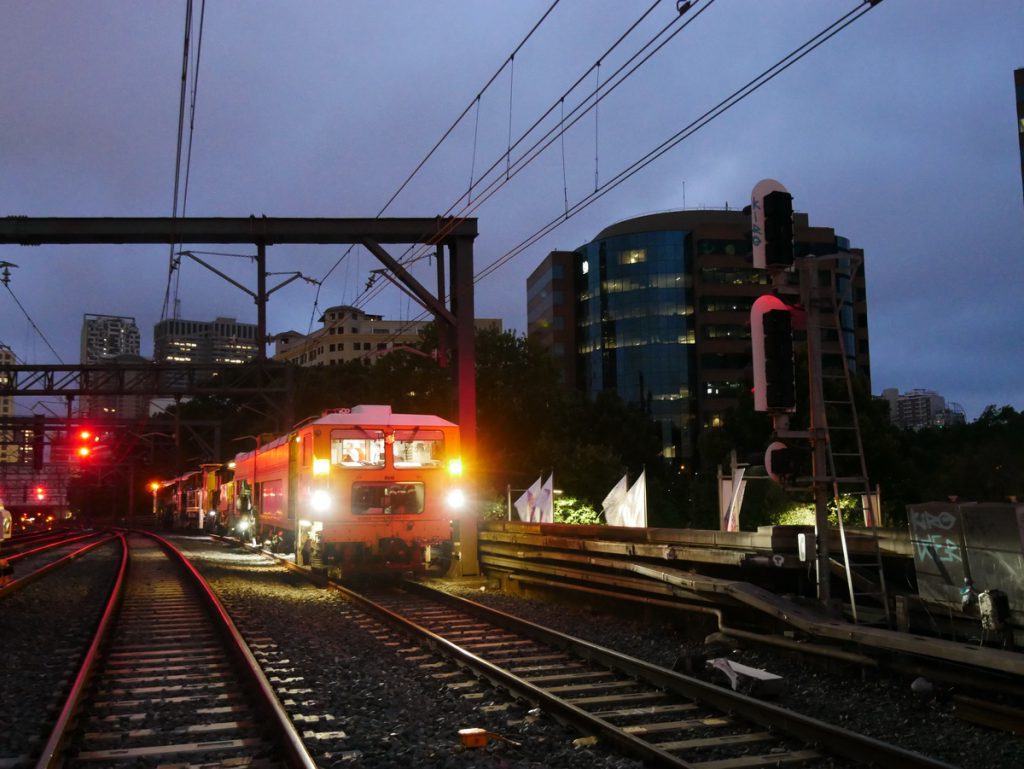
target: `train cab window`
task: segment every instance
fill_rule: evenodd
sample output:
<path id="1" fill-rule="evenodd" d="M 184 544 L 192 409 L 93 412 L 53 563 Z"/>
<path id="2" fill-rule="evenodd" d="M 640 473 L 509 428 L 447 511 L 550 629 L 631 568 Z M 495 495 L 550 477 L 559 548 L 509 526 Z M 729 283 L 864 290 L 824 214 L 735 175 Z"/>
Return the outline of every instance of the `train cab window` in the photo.
<path id="1" fill-rule="evenodd" d="M 394 456 L 394 464 L 396 468 L 417 467 L 442 467 L 444 456 L 444 433 L 439 430 L 395 430 L 393 448 Z"/>
<path id="2" fill-rule="evenodd" d="M 383 431 L 379 430 L 355 428 L 332 429 L 331 436 L 331 461 L 333 465 L 354 468 L 383 468 L 385 463 Z"/>
<path id="3" fill-rule="evenodd" d="M 313 437 L 311 433 L 307 433 L 302 436 L 301 443 L 301 463 L 303 467 L 308 467 L 312 464 L 313 456 Z"/>
<path id="4" fill-rule="evenodd" d="M 416 515 L 422 513 L 424 508 L 425 488 L 423 482 L 379 483 L 356 483 L 352 487 L 352 515 Z"/>

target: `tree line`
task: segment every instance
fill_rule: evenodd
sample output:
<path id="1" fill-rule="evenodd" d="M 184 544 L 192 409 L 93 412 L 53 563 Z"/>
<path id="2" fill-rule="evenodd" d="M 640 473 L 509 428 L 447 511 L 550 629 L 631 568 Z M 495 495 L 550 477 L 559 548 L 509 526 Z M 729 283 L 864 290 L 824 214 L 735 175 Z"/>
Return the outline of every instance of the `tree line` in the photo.
<path id="1" fill-rule="evenodd" d="M 549 355 L 530 339 L 513 333 L 482 329 L 477 335 L 478 462 L 476 480 L 481 506 L 503 510 L 508 489 L 524 490 L 539 476 L 554 472 L 557 487 L 567 496 L 599 511 L 602 498 L 626 472 L 633 480 L 643 469 L 647 472 L 649 521 L 652 526 L 718 528 L 718 466 L 728 468 L 731 452 L 755 465 L 771 439 L 771 420 L 754 410 L 751 396 L 743 395 L 738 406 L 723 415 L 721 427 L 702 430 L 694 457 L 668 463 L 662 458 L 658 426 L 638 407 L 624 402 L 613 393 L 600 393 L 593 400 L 564 386 Z M 961 500 L 1004 501 L 1022 493 L 1024 482 L 1024 415 L 1009 406 L 987 408 L 978 420 L 968 424 L 910 432 L 890 425 L 885 402 L 872 398 L 862 383 L 857 391 L 858 415 L 871 482 L 880 486 L 886 525 L 904 526 L 906 504 L 957 497 Z M 435 414 L 457 422 L 455 368 L 438 364 L 436 338 L 428 331 L 418 346 L 418 353 L 400 350 L 373 360 L 295 369 L 292 398 L 297 421 L 328 409 L 363 404 L 389 404 L 397 412 Z M 225 455 L 253 448 L 252 436 L 282 431 L 264 402 L 208 394 L 178 406 L 182 419 L 220 420 Z M 775 523 L 786 510 L 805 501 L 766 481 L 749 484 L 742 519 L 743 529 Z M 187 437 L 177 456 L 201 457 L 205 448 Z M 163 455 L 157 463 L 173 474 L 172 459 Z M 199 461 L 227 461 L 229 455 Z M 574 513 L 562 504 L 564 517 Z"/>

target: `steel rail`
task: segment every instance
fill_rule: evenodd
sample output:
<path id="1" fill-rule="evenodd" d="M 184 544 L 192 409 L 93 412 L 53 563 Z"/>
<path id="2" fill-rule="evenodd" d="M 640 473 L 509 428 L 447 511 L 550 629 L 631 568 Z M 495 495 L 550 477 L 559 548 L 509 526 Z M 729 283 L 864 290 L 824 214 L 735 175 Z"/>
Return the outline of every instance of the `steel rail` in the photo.
<path id="1" fill-rule="evenodd" d="M 69 727 L 77 713 L 84 696 L 85 690 L 95 671 L 101 647 L 112 624 L 114 615 L 122 599 L 129 559 L 127 542 L 123 534 L 117 534 L 122 546 L 122 559 L 106 608 L 60 714 L 45 744 L 35 769 L 53 769 L 60 765 L 60 756 L 69 736 Z"/>
<path id="2" fill-rule="evenodd" d="M 666 690 L 785 733 L 804 741 L 824 746 L 835 755 L 856 757 L 861 762 L 894 769 L 952 769 L 951 765 L 802 715 L 733 691 L 714 686 L 481 605 L 416 583 L 402 585 L 412 592 L 480 617 L 527 637 L 575 654 Z M 646 759 L 672 766 L 690 766 L 673 755 L 641 741 L 583 710 L 528 683 L 425 629 L 429 639 L 446 649 L 453 649 L 460 660 L 490 679 L 492 675 L 523 696 L 543 703 L 587 731 L 596 730 Z M 396 617 L 403 624 L 418 628 L 418 624 Z"/>
<path id="3" fill-rule="evenodd" d="M 215 623 L 221 630 L 233 654 L 243 667 L 255 685 L 261 707 L 268 719 L 270 725 L 282 740 L 282 746 L 285 750 L 284 759 L 287 765 L 293 769 L 318 769 L 265 674 L 233 621 L 214 591 L 189 560 L 169 541 L 151 532 L 133 532 L 142 533 L 159 543 L 169 555 L 177 559 L 193 580 L 205 604 L 219 621 Z"/>
<path id="4" fill-rule="evenodd" d="M 210 587 L 184 555 L 167 540 L 151 532 L 132 531 L 118 534 L 124 548 L 121 566 L 105 611 L 58 719 L 48 739 L 35 769 L 55 769 L 60 766 L 85 698 L 85 691 L 96 675 L 103 656 L 100 651 L 109 641 L 118 624 L 114 619 L 124 599 L 127 569 L 130 558 L 126 537 L 130 535 L 145 536 L 158 544 L 170 561 L 178 566 L 212 621 L 213 628 L 221 633 L 227 653 L 238 663 L 243 674 L 252 685 L 258 708 L 266 719 L 263 724 L 276 738 L 276 746 L 281 749 L 281 762 L 291 769 L 316 769 L 316 764 L 308 753 L 301 738 L 238 630 Z"/>
<path id="5" fill-rule="evenodd" d="M 0 588 L 0 597 L 16 592 L 53 571 L 68 564 L 72 561 L 83 556 L 92 550 L 112 540 L 117 534 L 110 534 L 91 543 L 18 579 L 12 581 Z M 25 553 L 19 554 L 18 558 L 52 548 L 41 548 Z M 56 543 L 53 547 L 58 546 L 65 543 Z M 16 556 L 12 556 L 9 560 L 14 560 Z M 71 542 L 82 538 L 77 538 Z"/>

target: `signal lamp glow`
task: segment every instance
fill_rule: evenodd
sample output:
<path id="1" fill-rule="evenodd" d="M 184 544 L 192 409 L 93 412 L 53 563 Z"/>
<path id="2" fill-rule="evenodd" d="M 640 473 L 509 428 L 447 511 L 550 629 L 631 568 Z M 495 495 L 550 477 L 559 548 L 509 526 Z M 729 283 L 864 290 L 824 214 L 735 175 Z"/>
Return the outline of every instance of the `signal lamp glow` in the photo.
<path id="1" fill-rule="evenodd" d="M 79 457 L 83 458 L 88 457 L 91 453 L 91 449 L 85 446 L 82 446 L 77 449 L 77 453 Z"/>
<path id="2" fill-rule="evenodd" d="M 92 436 L 91 431 L 83 429 L 79 433 L 79 438 L 82 440 L 89 440 Z"/>
<path id="3" fill-rule="evenodd" d="M 448 494 L 446 500 L 449 507 L 457 510 L 462 509 L 466 503 L 466 497 L 465 492 L 461 489 L 452 489 Z"/>
<path id="4" fill-rule="evenodd" d="M 329 474 L 330 462 L 327 458 L 322 459 L 318 458 L 314 458 L 313 463 L 313 476 L 325 476 Z"/>
<path id="5" fill-rule="evenodd" d="M 463 468 L 461 458 L 454 458 L 449 461 L 448 468 L 449 474 L 453 476 L 462 476 Z"/>
<path id="6" fill-rule="evenodd" d="M 318 488 L 311 496 L 311 506 L 314 511 L 322 513 L 328 510 L 330 506 L 330 496 L 328 492 Z"/>

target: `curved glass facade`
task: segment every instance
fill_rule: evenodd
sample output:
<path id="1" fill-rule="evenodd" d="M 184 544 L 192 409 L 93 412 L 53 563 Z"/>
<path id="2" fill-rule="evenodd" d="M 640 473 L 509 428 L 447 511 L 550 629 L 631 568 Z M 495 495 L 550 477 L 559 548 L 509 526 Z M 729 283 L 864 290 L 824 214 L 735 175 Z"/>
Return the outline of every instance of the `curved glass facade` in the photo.
<path id="1" fill-rule="evenodd" d="M 576 260 L 578 384 L 590 394 L 612 389 L 628 402 L 640 405 L 662 425 L 663 452 L 666 459 L 690 453 L 693 414 L 692 390 L 696 368 L 694 348 L 695 339 L 692 262 L 689 231 L 654 231 L 619 235 L 594 241 L 578 249 Z"/>

